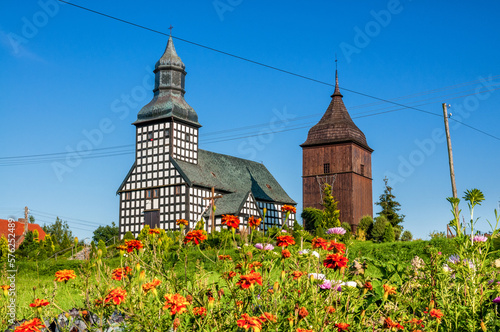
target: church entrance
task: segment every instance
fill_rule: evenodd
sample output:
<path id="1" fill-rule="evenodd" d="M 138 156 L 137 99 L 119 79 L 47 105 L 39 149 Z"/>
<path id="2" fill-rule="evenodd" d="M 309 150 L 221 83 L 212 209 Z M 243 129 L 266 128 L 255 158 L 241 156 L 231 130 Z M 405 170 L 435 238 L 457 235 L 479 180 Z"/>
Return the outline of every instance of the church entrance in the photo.
<path id="1" fill-rule="evenodd" d="M 159 210 L 145 210 L 144 213 L 145 222 L 144 225 L 147 225 L 151 228 L 149 229 L 156 228 L 160 228 L 159 217 Z"/>

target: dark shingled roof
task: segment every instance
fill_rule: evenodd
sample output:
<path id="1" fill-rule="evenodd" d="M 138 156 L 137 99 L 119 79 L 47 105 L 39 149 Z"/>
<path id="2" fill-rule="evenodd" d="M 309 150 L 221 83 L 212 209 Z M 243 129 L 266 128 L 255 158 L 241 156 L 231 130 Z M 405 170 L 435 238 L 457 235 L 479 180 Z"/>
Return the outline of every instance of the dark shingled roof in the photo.
<path id="1" fill-rule="evenodd" d="M 263 164 L 239 158 L 207 151 L 199 149 L 198 152 L 198 164 L 193 164 L 179 160 L 171 159 L 179 171 L 190 185 L 196 185 L 208 188 L 214 187 L 217 191 L 226 191 L 232 195 L 224 195 L 226 198 L 221 199 L 216 203 L 218 212 L 224 207 L 219 205 L 227 200 L 227 205 L 232 206 L 243 201 L 250 191 L 257 200 L 278 202 L 288 204 L 297 204 L 288 195 Z M 237 212 L 233 210 L 227 214 Z"/>
<path id="2" fill-rule="evenodd" d="M 339 90 L 337 72 L 336 74 L 336 83 L 331 102 L 323 116 L 319 122 L 309 130 L 307 140 L 301 145 L 302 147 L 332 143 L 349 142 L 354 142 L 371 151 L 373 151 L 368 145 L 364 134 L 353 122 L 343 102 L 342 97 L 343 97 Z"/>

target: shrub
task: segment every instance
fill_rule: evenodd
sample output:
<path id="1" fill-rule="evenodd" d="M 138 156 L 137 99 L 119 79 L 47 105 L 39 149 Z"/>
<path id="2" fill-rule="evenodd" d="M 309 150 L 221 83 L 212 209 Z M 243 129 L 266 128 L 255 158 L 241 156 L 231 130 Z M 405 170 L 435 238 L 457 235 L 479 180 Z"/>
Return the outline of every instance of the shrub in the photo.
<path id="1" fill-rule="evenodd" d="M 380 217 L 375 218 L 375 222 L 372 229 L 371 234 L 371 238 L 376 242 L 382 242 L 385 231 L 386 225 L 388 223 L 387 219 L 383 216 L 378 216 Z"/>
<path id="2" fill-rule="evenodd" d="M 385 229 L 383 237 L 383 242 L 394 242 L 395 240 L 394 228 L 393 227 L 390 223 L 386 223 Z"/>
<path id="3" fill-rule="evenodd" d="M 405 231 L 404 231 L 401 237 L 401 241 L 411 241 L 413 237 L 411 232 L 407 230 Z"/>
<path id="4" fill-rule="evenodd" d="M 98 245 L 98 250 L 99 248 L 102 252 L 102 256 L 105 257 L 107 253 L 107 249 L 105 244 L 103 240 L 99 240 Z"/>
<path id="5" fill-rule="evenodd" d="M 305 230 L 311 231 L 315 230 L 318 226 L 322 224 L 323 216 L 323 211 L 319 209 L 311 208 L 304 208 L 302 214 L 301 212 L 301 217 L 303 221 L 303 225 Z"/>
<path id="6" fill-rule="evenodd" d="M 129 231 L 127 232 L 126 233 L 123 238 L 123 240 L 131 240 L 135 239 L 134 235 Z"/>

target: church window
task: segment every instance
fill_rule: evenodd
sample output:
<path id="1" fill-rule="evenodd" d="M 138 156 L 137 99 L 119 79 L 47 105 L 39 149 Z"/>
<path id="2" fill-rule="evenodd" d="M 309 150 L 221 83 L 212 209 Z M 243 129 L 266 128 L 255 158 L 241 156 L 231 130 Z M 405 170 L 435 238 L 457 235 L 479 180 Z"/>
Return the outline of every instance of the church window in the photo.
<path id="1" fill-rule="evenodd" d="M 324 169 L 324 173 L 330 173 L 330 163 L 326 163 L 323 165 Z"/>
<path id="2" fill-rule="evenodd" d="M 130 192 L 126 192 L 128 193 L 125 193 L 125 200 L 130 200 Z"/>
<path id="3" fill-rule="evenodd" d="M 181 191 L 180 186 L 175 186 L 175 195 L 180 195 Z"/>
<path id="4" fill-rule="evenodd" d="M 157 198 L 158 196 L 158 189 L 154 189 L 153 192 L 153 198 Z"/>
<path id="5" fill-rule="evenodd" d="M 360 169 L 361 175 L 364 175 L 364 166 L 362 163 Z"/>
<path id="6" fill-rule="evenodd" d="M 165 138 L 169 138 L 170 136 L 170 131 L 171 130 L 167 129 L 165 131 Z"/>
<path id="7" fill-rule="evenodd" d="M 190 134 L 187 134 L 186 132 L 185 137 L 185 139 L 188 143 L 190 140 Z"/>
<path id="8" fill-rule="evenodd" d="M 147 190 L 146 193 L 146 198 L 151 198 L 152 194 L 152 191 L 151 190 Z"/>
<path id="9" fill-rule="evenodd" d="M 153 141 L 153 133 L 152 132 L 148 132 L 147 137 L 148 141 Z"/>

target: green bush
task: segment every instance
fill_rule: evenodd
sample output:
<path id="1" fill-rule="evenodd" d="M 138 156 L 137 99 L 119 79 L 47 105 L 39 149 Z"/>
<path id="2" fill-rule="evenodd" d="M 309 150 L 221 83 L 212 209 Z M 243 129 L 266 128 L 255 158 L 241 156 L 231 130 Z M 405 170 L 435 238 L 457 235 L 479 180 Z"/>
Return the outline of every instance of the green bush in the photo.
<path id="1" fill-rule="evenodd" d="M 101 240 L 103 239 L 99 240 L 98 245 L 98 250 L 99 248 L 102 252 L 102 257 L 106 257 L 107 251 L 106 245 L 105 244 L 103 240 Z"/>
<path id="2" fill-rule="evenodd" d="M 380 217 L 375 218 L 375 222 L 372 229 L 371 234 L 371 238 L 372 238 L 374 242 L 382 242 L 383 240 L 386 227 L 387 222 L 388 223 L 387 219 L 383 216 L 378 216 Z"/>
<path id="3" fill-rule="evenodd" d="M 404 231 L 401 237 L 401 241 L 411 241 L 413 238 L 412 233 L 410 231 L 406 230 L 407 231 Z"/>
<path id="4" fill-rule="evenodd" d="M 385 229 L 383 237 L 383 242 L 393 242 L 395 241 L 395 237 L 394 228 L 390 223 L 386 223 Z"/>

